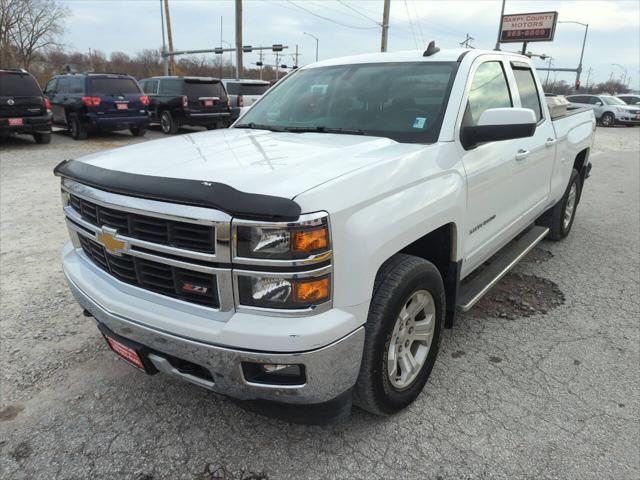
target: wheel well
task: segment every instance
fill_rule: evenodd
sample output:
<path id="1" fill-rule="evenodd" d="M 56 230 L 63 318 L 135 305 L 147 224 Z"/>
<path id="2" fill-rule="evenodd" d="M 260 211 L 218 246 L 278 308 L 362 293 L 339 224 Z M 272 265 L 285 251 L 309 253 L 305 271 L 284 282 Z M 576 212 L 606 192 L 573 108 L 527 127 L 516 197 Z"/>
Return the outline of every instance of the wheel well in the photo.
<path id="1" fill-rule="evenodd" d="M 454 253 L 455 246 L 452 240 L 455 238 L 455 225 L 451 223 L 442 226 L 432 231 L 403 248 L 399 253 L 403 253 L 419 257 L 429 261 L 435 265 L 444 279 L 448 273 L 449 265 Z"/>
<path id="2" fill-rule="evenodd" d="M 456 255 L 456 239 L 457 231 L 454 223 L 448 223 L 432 231 L 403 248 L 399 253 L 408 254 L 422 258 L 434 264 L 442 276 L 446 298 L 446 305 L 445 326 L 450 329 L 453 324 L 456 312 L 457 295 L 460 279 L 460 270 L 461 262 L 456 262 L 454 259 Z"/>
<path id="3" fill-rule="evenodd" d="M 579 152 L 576 157 L 574 161 L 573 168 L 577 170 L 580 176 L 581 180 L 581 185 L 583 185 L 586 178 L 587 168 L 586 170 L 587 161 L 589 154 L 589 150 L 588 148 Z"/>

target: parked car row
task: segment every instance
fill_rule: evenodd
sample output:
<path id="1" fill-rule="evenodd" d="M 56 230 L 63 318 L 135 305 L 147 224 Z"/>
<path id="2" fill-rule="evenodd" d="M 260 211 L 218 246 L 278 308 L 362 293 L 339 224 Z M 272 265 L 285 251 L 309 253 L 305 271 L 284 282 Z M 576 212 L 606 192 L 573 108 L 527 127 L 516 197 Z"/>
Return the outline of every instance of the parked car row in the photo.
<path id="1" fill-rule="evenodd" d="M 629 126 L 640 125 L 640 98 L 636 95 L 622 95 L 618 96 L 606 95 L 570 95 L 565 98 L 574 106 L 579 107 L 588 107 L 592 109 L 598 122 L 603 126 L 607 127 L 611 127 L 618 124 Z"/>
<path id="2" fill-rule="evenodd" d="M 164 134 L 175 134 L 181 126 L 203 126 L 209 129 L 226 128 L 238 118 L 243 107 L 253 104 L 270 86 L 269 82 L 258 80 L 225 80 L 209 77 L 167 76 L 146 78 L 138 81 L 126 74 L 112 73 L 66 73 L 54 76 L 42 91 L 34 77 L 22 69 L 0 69 L 0 136 L 7 136 L 15 133 L 32 135 L 37 143 L 50 143 L 52 126 L 62 127 L 68 131 L 74 140 L 86 139 L 89 133 L 99 131 L 129 130 L 134 136 L 144 136 L 149 124 L 159 124 Z"/>

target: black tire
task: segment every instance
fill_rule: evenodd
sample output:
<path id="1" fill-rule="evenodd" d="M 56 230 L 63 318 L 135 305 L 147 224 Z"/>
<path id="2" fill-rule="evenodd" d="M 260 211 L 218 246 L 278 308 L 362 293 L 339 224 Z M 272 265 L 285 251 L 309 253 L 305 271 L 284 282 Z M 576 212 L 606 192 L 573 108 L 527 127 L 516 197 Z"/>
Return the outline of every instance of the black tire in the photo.
<path id="1" fill-rule="evenodd" d="M 445 314 L 445 291 L 440 273 L 432 263 L 420 258 L 403 254 L 396 254 L 382 266 L 376 278 L 373 295 L 365 328 L 366 333 L 363 356 L 358 379 L 354 391 L 354 403 L 361 408 L 377 415 L 389 415 L 401 410 L 413 402 L 423 389 L 433 367 L 438 351 Z M 399 313 L 413 294 L 419 290 L 426 290 L 431 294 L 435 308 L 434 321 L 435 325 L 428 354 L 417 376 L 408 387 L 399 390 L 392 385 L 387 370 L 387 356 L 392 335 Z"/>
<path id="2" fill-rule="evenodd" d="M 163 133 L 172 135 L 178 133 L 178 126 L 172 116 L 170 111 L 166 110 L 161 113 L 160 122 Z"/>
<path id="3" fill-rule="evenodd" d="M 76 113 L 71 113 L 68 117 L 68 122 L 70 134 L 73 140 L 82 140 L 86 139 L 88 135 L 86 129 L 82 125 Z"/>
<path id="4" fill-rule="evenodd" d="M 580 173 L 575 169 L 573 169 L 567 187 L 563 196 L 553 207 L 536 220 L 537 225 L 545 226 L 549 228 L 549 233 L 546 238 L 555 241 L 559 241 L 565 238 L 571 230 L 574 219 L 581 194 L 582 187 Z M 567 206 L 573 185 L 577 186 L 576 187 L 574 202 L 571 217 L 567 224 L 565 221 L 565 214 L 567 210 Z"/>
<path id="5" fill-rule="evenodd" d="M 600 120 L 600 123 L 605 127 L 613 127 L 615 124 L 615 117 L 612 113 L 608 112 L 605 112 L 602 116 Z"/>
<path id="6" fill-rule="evenodd" d="M 41 133 L 37 132 L 33 134 L 34 139 L 37 144 L 49 144 L 51 141 L 51 133 Z"/>
<path id="7" fill-rule="evenodd" d="M 133 136 L 138 137 L 143 137 L 146 133 L 146 128 L 144 127 L 134 127 L 130 129 L 130 130 Z"/>

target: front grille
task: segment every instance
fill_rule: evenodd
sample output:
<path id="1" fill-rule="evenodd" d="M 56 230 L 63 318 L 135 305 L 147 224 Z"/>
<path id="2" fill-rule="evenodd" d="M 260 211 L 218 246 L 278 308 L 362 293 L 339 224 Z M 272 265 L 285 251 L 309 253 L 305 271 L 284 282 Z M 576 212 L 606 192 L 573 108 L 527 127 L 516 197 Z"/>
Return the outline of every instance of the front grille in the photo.
<path id="1" fill-rule="evenodd" d="M 83 252 L 99 267 L 121 281 L 157 293 L 189 302 L 215 308 L 219 308 L 219 302 L 216 279 L 215 275 L 180 268 L 128 255 L 116 256 L 109 254 L 102 245 L 82 235 L 78 235 Z M 184 289 L 188 284 L 189 286 L 190 291 Z M 197 293 L 193 290 L 198 290 L 204 293 Z"/>
<path id="2" fill-rule="evenodd" d="M 131 213 L 104 207 L 81 198 L 70 194 L 69 205 L 80 214 L 83 219 L 96 226 L 107 226 L 117 229 L 118 233 L 133 238 L 188 250 L 202 252 L 211 254 L 215 253 L 215 230 L 213 226 L 184 222 L 173 221 L 155 217 Z"/>

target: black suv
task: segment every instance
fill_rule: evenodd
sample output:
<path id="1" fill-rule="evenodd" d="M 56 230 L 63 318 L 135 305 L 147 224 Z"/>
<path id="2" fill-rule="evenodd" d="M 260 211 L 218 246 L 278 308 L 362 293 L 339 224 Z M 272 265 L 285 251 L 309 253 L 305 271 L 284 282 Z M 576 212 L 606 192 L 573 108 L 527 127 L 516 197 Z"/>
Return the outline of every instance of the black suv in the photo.
<path id="1" fill-rule="evenodd" d="M 37 143 L 44 144 L 51 142 L 51 108 L 48 100 L 44 95 L 34 77 L 25 70 L 19 69 L 0 69 L 0 137 L 5 137 L 15 133 L 32 135 Z"/>
<path id="2" fill-rule="evenodd" d="M 187 77 L 170 76 L 166 77 L 154 77 L 141 80 L 140 84 L 144 93 L 150 97 L 150 114 L 152 123 L 160 123 L 162 129 L 165 134 L 175 134 L 180 126 L 187 125 L 204 126 L 208 129 L 228 127 L 231 123 L 230 109 L 227 93 L 224 86 L 219 79 L 208 77 Z"/>
<path id="3" fill-rule="evenodd" d="M 135 79 L 125 74 L 91 73 L 70 73 L 56 76 L 48 82 L 45 91 L 52 105 L 54 124 L 68 128 L 74 140 L 86 139 L 89 131 L 105 130 L 110 131 L 129 129 L 134 136 L 144 136 L 149 122 L 148 112 L 149 98 L 143 94 Z"/>

